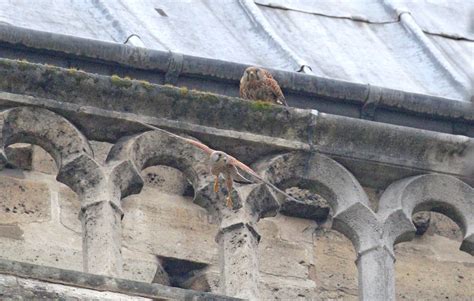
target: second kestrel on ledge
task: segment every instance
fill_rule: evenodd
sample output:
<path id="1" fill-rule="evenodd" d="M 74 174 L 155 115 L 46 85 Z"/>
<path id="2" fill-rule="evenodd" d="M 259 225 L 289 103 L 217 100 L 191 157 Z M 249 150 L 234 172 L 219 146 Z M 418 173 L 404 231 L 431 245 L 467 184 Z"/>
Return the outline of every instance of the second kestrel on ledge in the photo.
<path id="1" fill-rule="evenodd" d="M 249 67 L 245 70 L 240 82 L 240 97 L 244 99 L 254 100 L 258 100 L 270 102 L 281 105 L 288 106 L 282 91 L 277 82 L 270 73 L 266 70 L 262 68 L 256 67 Z"/>

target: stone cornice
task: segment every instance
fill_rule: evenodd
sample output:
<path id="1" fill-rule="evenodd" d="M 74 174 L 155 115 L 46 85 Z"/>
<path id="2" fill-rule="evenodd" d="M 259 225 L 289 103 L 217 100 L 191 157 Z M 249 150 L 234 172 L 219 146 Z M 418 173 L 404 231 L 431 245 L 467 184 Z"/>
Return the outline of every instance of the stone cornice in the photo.
<path id="1" fill-rule="evenodd" d="M 222 91 L 225 95 L 231 86 L 237 86 L 242 73 L 246 66 L 242 64 L 149 49 L 47 32 L 0 24 L 0 48 L 4 50 L 1 56 L 19 58 L 28 57 L 39 62 L 50 62 L 62 66 L 78 66 L 92 71 L 110 75 L 110 70 L 115 70 L 119 74 L 137 74 L 137 78 L 153 78 L 160 82 L 183 85 L 191 84 L 205 90 Z M 422 94 L 412 93 L 366 84 L 355 83 L 292 72 L 277 70 L 271 70 L 292 103 L 297 107 L 321 108 L 322 111 L 339 115 L 403 125 L 438 131 L 473 136 L 474 104 L 470 101 L 462 101 Z M 430 121 L 426 122 L 427 117 Z"/>
<path id="2" fill-rule="evenodd" d="M 183 132 L 196 137 L 216 148 L 221 149 L 237 156 L 248 163 L 252 163 L 260 157 L 272 153 L 290 150 L 317 151 L 330 156 L 342 163 L 365 185 L 383 187 L 397 179 L 422 173 L 436 172 L 457 176 L 469 184 L 474 185 L 473 159 L 474 155 L 474 140 L 465 136 L 451 135 L 321 113 L 316 111 L 276 106 L 214 94 L 169 86 L 163 86 L 114 76 L 110 77 L 44 65 L 33 64 L 23 61 L 0 60 L 0 96 L 0 106 L 5 108 L 23 105 L 40 106 L 59 113 L 75 124 L 89 139 L 113 142 L 126 135 L 138 133 L 145 129 L 134 121 L 146 122 L 178 132 Z"/>

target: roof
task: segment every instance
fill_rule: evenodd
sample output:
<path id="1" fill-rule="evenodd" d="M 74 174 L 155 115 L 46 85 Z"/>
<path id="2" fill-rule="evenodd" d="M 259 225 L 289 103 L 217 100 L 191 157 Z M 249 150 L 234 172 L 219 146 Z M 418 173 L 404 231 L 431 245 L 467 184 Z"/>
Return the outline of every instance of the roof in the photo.
<path id="1" fill-rule="evenodd" d="M 390 88 L 404 91 L 437 96 L 459 101 L 472 102 L 472 93 L 474 34 L 469 22 L 474 10 L 474 2 L 461 0 L 387 1 L 378 0 L 336 1 L 233 0 L 217 1 L 193 0 L 146 0 L 138 2 L 130 0 L 65 1 L 37 0 L 33 6 L 30 1 L 16 1 L 0 0 L 0 22 L 32 29 L 143 47 L 151 49 L 176 52 L 188 55 L 261 66 L 288 71 L 301 71 L 321 77 Z"/>

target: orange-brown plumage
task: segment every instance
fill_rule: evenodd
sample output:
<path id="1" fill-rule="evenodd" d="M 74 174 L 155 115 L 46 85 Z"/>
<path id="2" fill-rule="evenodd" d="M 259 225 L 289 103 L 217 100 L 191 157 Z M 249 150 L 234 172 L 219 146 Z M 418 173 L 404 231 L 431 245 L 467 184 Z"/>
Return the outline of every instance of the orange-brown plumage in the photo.
<path id="1" fill-rule="evenodd" d="M 277 82 L 270 73 L 266 70 L 262 68 L 256 67 L 249 67 L 245 70 L 240 82 L 240 97 L 245 99 L 254 100 L 258 100 L 270 102 L 281 105 L 287 106 L 285 98 Z"/>
<path id="2" fill-rule="evenodd" d="M 226 180 L 226 185 L 228 190 L 228 194 L 226 198 L 226 203 L 228 207 L 232 208 L 233 204 L 230 194 L 232 189 L 234 180 L 238 182 L 254 182 L 248 179 L 239 173 L 239 169 L 261 182 L 269 186 L 276 191 L 282 194 L 288 198 L 296 202 L 300 202 L 271 183 L 261 177 L 251 168 L 234 157 L 223 152 L 212 149 L 206 145 L 198 141 L 182 137 L 165 130 L 146 123 L 138 122 L 146 127 L 163 133 L 182 141 L 190 144 L 198 148 L 208 155 L 209 157 L 210 172 L 215 176 L 214 191 L 217 192 L 219 187 L 218 182 L 218 178 L 220 174 L 223 174 Z"/>

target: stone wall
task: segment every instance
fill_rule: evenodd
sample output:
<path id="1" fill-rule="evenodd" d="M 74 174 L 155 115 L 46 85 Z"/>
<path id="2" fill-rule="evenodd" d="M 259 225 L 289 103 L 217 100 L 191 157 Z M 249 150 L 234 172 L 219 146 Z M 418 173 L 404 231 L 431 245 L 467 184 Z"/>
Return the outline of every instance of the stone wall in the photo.
<path id="1" fill-rule="evenodd" d="M 181 172 L 171 167 L 158 166 L 144 169 L 141 176 L 146 180 L 144 188 L 140 194 L 127 197 L 123 201 L 123 278 L 149 283 L 173 284 L 185 288 L 219 292 L 218 246 L 215 239 L 218 228 L 217 222 L 206 210 L 192 202 L 192 188 Z M 24 169 L 5 169 L 0 172 L 0 246 L 0 258 L 72 270 L 81 271 L 83 267 L 81 225 L 79 218 L 80 204 L 76 195 L 66 186 L 55 180 L 56 167 L 52 158 L 42 148 L 19 145 L 22 151 L 14 150 L 19 158 L 14 161 Z M 350 241 L 341 234 L 329 229 L 326 224 L 319 225 L 314 221 L 281 215 L 260 220 L 257 225 L 261 240 L 259 246 L 261 300 L 356 300 L 358 295 L 356 253 Z M 469 283 L 474 283 L 474 258 L 458 250 L 462 237 L 458 226 L 443 215 L 431 212 L 431 223 L 426 233 L 410 242 L 403 243 L 396 246 L 396 276 L 397 298 L 401 300 L 469 300 L 474 297 L 474 291 Z M 118 296 L 78 290 L 68 296 L 79 298 L 89 298 L 93 296 L 112 300 Z M 95 156 L 104 161 L 111 144 L 92 142 Z M 0 281 L 22 286 L 40 285 L 33 280 L 15 280 L 13 276 Z M 377 205 L 377 197 L 381 192 L 367 188 L 373 205 Z M 47 291 L 62 291 L 53 285 L 42 284 Z M 180 265 L 183 272 L 177 272 L 176 265 Z"/>
<path id="2" fill-rule="evenodd" d="M 116 76 L 108 77 L 70 69 L 36 65 L 23 61 L 0 60 L 0 205 L 2 258 L 40 264 L 26 267 L 27 271 L 49 266 L 41 281 L 63 282 L 73 270 L 86 272 L 80 279 L 98 279 L 105 284 L 120 283 L 128 289 L 113 292 L 128 294 L 136 287 L 146 287 L 150 292 L 138 296 L 155 298 L 155 288 L 166 291 L 172 286 L 184 288 L 178 300 L 186 300 L 185 294 L 195 295 L 197 290 L 219 292 L 218 300 L 226 299 L 223 295 L 253 300 L 348 299 L 375 300 L 456 298 L 469 299 L 472 295 L 472 256 L 474 252 L 474 179 L 470 163 L 474 140 L 467 137 L 424 131 L 320 113 L 316 111 L 275 106 L 170 86 L 162 86 Z M 194 145 L 161 129 L 150 129 L 144 122 L 202 141 L 215 149 L 222 150 L 251 165 L 260 178 L 276 185 L 298 198 L 285 197 L 260 181 L 248 184 L 235 183 L 230 192 L 221 178 L 217 188 L 209 171 L 209 155 Z M 28 274 L 9 269 L 1 260 L 2 274 L 29 279 Z M 432 213 L 430 229 L 427 223 L 429 216 L 423 211 L 434 211 L 450 217 L 456 225 Z M 233 207 L 225 206 L 226 194 L 233 198 Z M 51 267 L 63 267 L 67 272 L 56 271 Z M 34 147 L 15 143 L 33 143 Z"/>

